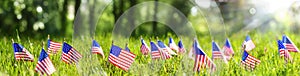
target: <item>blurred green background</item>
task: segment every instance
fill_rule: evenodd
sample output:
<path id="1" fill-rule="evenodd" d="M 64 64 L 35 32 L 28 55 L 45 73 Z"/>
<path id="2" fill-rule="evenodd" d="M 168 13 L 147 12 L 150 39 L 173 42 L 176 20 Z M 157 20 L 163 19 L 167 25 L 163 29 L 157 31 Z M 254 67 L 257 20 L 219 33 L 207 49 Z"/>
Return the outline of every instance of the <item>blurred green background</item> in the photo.
<path id="1" fill-rule="evenodd" d="M 96 13 L 93 10 L 101 8 L 99 6 L 106 4 L 110 4 L 105 9 L 101 17 L 97 20 L 96 29 L 96 35 L 100 35 L 111 34 L 114 24 L 119 17 L 128 9 L 133 6 L 140 3 L 150 1 L 157 1 L 169 4 L 173 6 L 182 12 L 192 23 L 196 30 L 197 34 L 209 34 L 208 26 L 215 26 L 213 25 L 223 26 L 223 25 L 211 23 L 208 25 L 206 21 L 207 17 L 214 19 L 223 21 L 226 26 L 226 31 L 229 36 L 237 32 L 245 30 L 257 30 L 260 32 L 266 32 L 266 30 L 277 31 L 288 31 L 294 33 L 299 33 L 300 16 L 299 15 L 300 4 L 298 0 L 279 2 L 281 1 L 263 0 L 258 1 L 250 0 L 199 0 L 199 2 L 192 0 L 2 0 L 0 3 L 0 32 L 1 36 L 14 36 L 18 34 L 36 38 L 44 37 L 48 34 L 55 36 L 65 36 L 69 37 L 73 35 L 73 30 L 74 20 L 79 7 L 83 4 L 90 10 L 83 12 L 92 16 Z M 168 32 L 173 33 L 171 29 L 163 24 L 156 22 L 147 22 L 141 25 L 133 32 L 132 36 L 138 36 L 143 34 L 148 35 L 156 35 L 168 33 Z M 154 6 L 158 8 L 153 9 L 149 9 L 142 11 L 137 11 L 131 13 L 133 14 L 147 14 L 147 12 L 152 12 L 159 8 L 159 6 Z M 146 18 L 148 16 L 140 17 L 132 16 L 131 18 L 137 19 Z M 214 2 L 218 8 L 206 7 L 213 5 Z M 216 10 L 220 10 L 213 13 L 211 13 L 211 10 Z M 92 24 L 81 24 L 88 26 Z M 153 16 L 148 18 L 154 18 Z M 174 13 L 170 13 L 171 15 Z"/>

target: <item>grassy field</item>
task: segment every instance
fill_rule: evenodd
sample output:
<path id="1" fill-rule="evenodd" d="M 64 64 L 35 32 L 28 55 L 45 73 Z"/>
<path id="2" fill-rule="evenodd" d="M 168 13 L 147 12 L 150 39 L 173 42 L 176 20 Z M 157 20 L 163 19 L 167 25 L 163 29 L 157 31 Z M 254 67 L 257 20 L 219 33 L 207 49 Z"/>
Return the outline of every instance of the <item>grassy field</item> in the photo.
<path id="1" fill-rule="evenodd" d="M 90 55 L 85 58 L 93 58 L 86 60 L 82 60 L 77 67 L 87 66 L 83 68 L 76 68 L 76 65 L 69 65 L 61 61 L 60 56 L 61 56 L 61 52 L 55 55 L 51 55 L 50 57 L 57 71 L 52 75 L 56 76 L 63 75 L 61 76 L 71 75 L 75 76 L 84 75 L 95 75 L 99 74 L 114 75 L 184 75 L 182 74 L 189 75 L 210 75 L 205 70 L 202 72 L 196 73 L 192 71 L 193 67 L 193 63 L 192 59 L 189 59 L 184 55 L 177 56 L 165 61 L 151 61 L 150 56 L 143 56 L 140 51 L 140 40 L 135 38 L 131 38 L 129 42 L 129 47 L 133 53 L 137 55 L 135 61 L 130 70 L 131 71 L 126 72 L 114 66 L 108 62 L 108 57 L 110 49 L 111 43 L 111 38 L 108 36 L 97 36 L 96 39 L 102 47 L 106 56 L 105 59 L 98 55 Z M 224 64 L 220 64 L 217 71 L 213 73 L 217 75 L 256 75 L 260 76 L 265 75 L 271 76 L 280 75 L 300 75 L 300 61 L 300 57 L 298 53 L 291 52 L 293 59 L 294 63 L 285 64 L 284 59 L 280 58 L 278 54 L 278 50 L 275 36 L 272 36 L 272 34 L 249 34 L 256 45 L 256 48 L 249 53 L 253 56 L 261 60 L 261 64 L 257 66 L 254 71 L 247 71 L 240 66 L 241 54 L 241 45 L 245 38 L 245 35 L 234 35 L 230 37 L 231 43 L 235 52 L 234 60 L 229 61 L 228 65 Z M 20 39 L 13 37 L 17 43 L 19 43 L 22 45 L 33 54 L 35 58 L 34 62 L 29 62 L 15 61 L 14 56 L 13 48 L 12 46 L 11 37 L 3 37 L 0 42 L 0 74 L 4 75 L 8 75 L 17 76 L 17 75 L 26 76 L 39 75 L 34 71 L 42 46 L 42 41 L 46 42 L 47 38 L 41 39 L 33 39 L 21 37 Z M 211 57 L 211 40 L 210 36 L 198 36 L 199 43 L 208 56 Z M 299 35 L 287 34 L 293 41 L 296 45 L 300 45 Z M 72 42 L 71 38 L 66 38 L 66 42 L 72 45 L 76 42 Z M 168 43 L 168 37 L 158 38 L 166 43 Z M 90 52 L 88 47 L 86 50 L 80 50 L 79 51 L 80 47 L 76 47 L 78 51 L 83 52 Z M 62 41 L 64 38 L 52 38 L 52 40 L 57 41 Z M 174 36 L 175 43 L 177 43 L 179 39 Z M 144 37 L 148 45 L 150 43 L 146 37 Z M 268 48 L 266 52 L 264 52 L 264 48 Z M 223 43 L 219 43 L 220 46 L 223 46 Z M 191 47 L 184 47 L 188 50 Z M 282 37 L 277 37 L 280 39 Z M 122 48 L 125 46 L 121 46 Z"/>

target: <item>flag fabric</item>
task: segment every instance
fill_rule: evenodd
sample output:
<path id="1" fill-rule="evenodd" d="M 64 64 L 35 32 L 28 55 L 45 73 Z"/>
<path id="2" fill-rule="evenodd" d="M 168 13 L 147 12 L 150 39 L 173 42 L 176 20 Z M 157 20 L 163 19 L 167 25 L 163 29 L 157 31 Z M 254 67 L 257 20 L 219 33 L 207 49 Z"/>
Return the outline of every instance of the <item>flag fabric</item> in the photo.
<path id="1" fill-rule="evenodd" d="M 288 36 L 284 35 L 283 36 L 282 40 L 283 39 L 282 41 L 284 45 L 289 52 L 299 52 L 299 50 L 296 45 L 292 42 Z"/>
<path id="2" fill-rule="evenodd" d="M 47 45 L 48 49 L 47 48 L 49 55 L 51 53 L 56 54 L 61 47 L 63 45 L 61 43 L 52 41 L 53 40 L 48 39 L 48 41 Z"/>
<path id="3" fill-rule="evenodd" d="M 32 54 L 30 54 L 30 52 L 21 45 L 17 43 L 13 43 L 14 53 L 15 59 L 19 61 L 34 61 L 34 58 Z"/>
<path id="4" fill-rule="evenodd" d="M 280 40 L 277 41 L 278 45 L 278 50 L 280 57 L 284 57 L 285 62 L 288 63 L 286 62 L 291 61 L 292 63 L 292 58 L 290 54 L 289 55 L 289 51 L 286 50 L 285 46 L 284 46 L 282 41 Z"/>
<path id="5" fill-rule="evenodd" d="M 250 55 L 245 51 L 244 51 L 241 62 L 242 63 L 240 64 L 248 70 L 254 70 L 256 66 L 256 65 L 260 64 L 261 61 L 258 59 Z"/>
<path id="6" fill-rule="evenodd" d="M 218 45 L 213 41 L 212 44 L 212 57 L 213 61 L 215 59 L 222 59 L 223 57 L 220 49 Z"/>
<path id="7" fill-rule="evenodd" d="M 234 52 L 230 42 L 229 39 L 226 39 L 226 41 L 223 47 L 224 53 L 226 60 L 230 60 L 232 56 L 233 54 L 234 56 Z"/>
<path id="8" fill-rule="evenodd" d="M 151 58 L 154 59 L 159 59 L 161 56 L 160 51 L 161 51 L 157 45 L 153 42 L 151 40 L 150 44 L 151 50 Z"/>
<path id="9" fill-rule="evenodd" d="M 181 39 L 178 43 L 178 48 L 179 46 L 178 53 L 181 54 L 182 54 L 186 52 L 186 51 L 183 45 L 182 41 Z"/>
<path id="10" fill-rule="evenodd" d="M 171 37 L 169 39 L 169 45 L 168 45 L 171 50 L 175 50 L 178 54 L 179 48 Z"/>
<path id="11" fill-rule="evenodd" d="M 42 51 L 41 51 L 39 59 L 37 64 L 35 68 L 35 71 L 40 73 L 40 75 L 45 75 L 43 74 L 50 75 L 56 71 L 56 70 L 51 61 L 48 55 L 43 48 Z"/>
<path id="12" fill-rule="evenodd" d="M 150 50 L 149 48 L 143 39 L 141 39 L 141 43 L 142 43 L 140 47 L 140 51 L 141 51 L 143 55 L 148 55 L 148 54 Z"/>
<path id="13" fill-rule="evenodd" d="M 123 51 L 120 47 L 113 45 L 112 44 L 110 51 L 109 59 L 108 59 L 110 63 L 111 63 L 116 66 L 122 69 L 123 70 L 128 71 L 130 67 L 134 61 L 134 59 L 136 56 L 132 53 L 128 51 L 124 50 Z"/>
<path id="14" fill-rule="evenodd" d="M 92 45 L 91 52 L 94 54 L 98 54 L 102 55 L 103 58 L 104 56 L 103 50 L 102 47 L 97 43 L 99 42 L 95 42 L 97 41 L 95 40 L 92 41 Z"/>
<path id="15" fill-rule="evenodd" d="M 216 70 L 216 66 L 212 60 L 206 55 L 204 51 L 202 51 L 202 50 L 198 44 L 198 43 L 195 39 L 193 46 L 194 49 L 196 54 L 195 59 L 194 67 L 194 71 L 201 71 L 202 67 L 204 69 L 205 68 L 209 68 L 213 71 Z"/>
<path id="16" fill-rule="evenodd" d="M 248 35 L 245 40 L 242 47 L 246 46 L 245 50 L 248 51 L 249 51 L 255 48 L 255 45 L 251 39 L 249 35 Z"/>
<path id="17" fill-rule="evenodd" d="M 61 56 L 62 61 L 63 61 L 69 64 L 76 63 L 78 63 L 80 58 L 82 58 L 82 56 L 79 52 L 74 49 L 76 48 L 74 48 L 70 45 L 66 43 L 63 43 L 62 58 Z"/>
<path id="18" fill-rule="evenodd" d="M 168 47 L 166 46 L 165 45 L 162 41 L 158 40 L 158 43 L 157 43 L 160 48 L 162 49 L 161 52 L 166 52 L 170 54 L 171 55 L 178 55 Z"/>

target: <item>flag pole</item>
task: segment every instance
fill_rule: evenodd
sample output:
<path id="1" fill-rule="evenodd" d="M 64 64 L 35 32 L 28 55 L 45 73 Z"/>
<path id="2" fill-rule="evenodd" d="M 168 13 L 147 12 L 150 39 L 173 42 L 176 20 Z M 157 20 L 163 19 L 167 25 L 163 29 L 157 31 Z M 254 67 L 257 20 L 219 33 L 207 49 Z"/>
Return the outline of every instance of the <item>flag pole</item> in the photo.
<path id="1" fill-rule="evenodd" d="M 45 44 L 43 40 L 42 42 L 42 49 L 44 49 L 44 44 Z M 48 36 L 49 36 L 49 35 L 48 34 Z"/>
<path id="2" fill-rule="evenodd" d="M 125 50 L 127 46 L 128 48 L 128 42 L 126 42 L 125 45 Z"/>
<path id="3" fill-rule="evenodd" d="M 48 33 L 48 41 L 50 39 L 50 35 Z"/>
<path id="4" fill-rule="evenodd" d="M 13 38 L 11 39 L 13 43 L 15 43 Z"/>

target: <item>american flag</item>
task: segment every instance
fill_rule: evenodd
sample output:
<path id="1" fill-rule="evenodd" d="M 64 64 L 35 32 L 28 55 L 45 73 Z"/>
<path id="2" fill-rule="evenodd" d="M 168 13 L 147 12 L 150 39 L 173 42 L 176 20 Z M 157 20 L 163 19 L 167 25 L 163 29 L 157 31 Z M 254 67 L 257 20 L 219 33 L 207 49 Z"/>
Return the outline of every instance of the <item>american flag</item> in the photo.
<path id="1" fill-rule="evenodd" d="M 284 57 L 286 64 L 289 60 L 290 61 L 292 62 L 292 58 L 290 54 L 289 55 L 289 51 L 286 50 L 285 46 L 284 46 L 282 41 L 280 40 L 277 41 L 278 45 L 278 50 L 280 57 Z"/>
<path id="2" fill-rule="evenodd" d="M 161 56 L 160 51 L 161 51 L 157 45 L 153 42 L 151 40 L 150 44 L 151 50 L 151 55 L 152 59 L 159 59 Z"/>
<path id="3" fill-rule="evenodd" d="M 181 39 L 178 43 L 178 47 L 179 47 L 178 53 L 182 54 L 186 52 L 186 50 L 183 45 L 182 41 Z"/>
<path id="4" fill-rule="evenodd" d="M 158 46 L 162 49 L 161 51 L 169 53 L 171 55 L 178 55 L 167 46 L 165 46 L 165 45 L 162 41 L 158 40 L 158 44 L 157 42 Z"/>
<path id="5" fill-rule="evenodd" d="M 123 50 L 119 47 L 114 45 L 113 44 L 110 50 L 109 60 L 108 58 L 109 62 L 118 67 L 122 69 L 123 70 L 128 71 L 130 67 L 134 61 L 134 59 L 136 56 L 132 53 L 128 51 Z"/>
<path id="6" fill-rule="evenodd" d="M 61 47 L 62 44 L 57 42 L 51 41 L 53 40 L 48 39 L 48 44 L 47 42 L 48 50 L 49 55 L 52 51 L 53 54 L 56 54 Z"/>
<path id="7" fill-rule="evenodd" d="M 171 37 L 169 39 L 169 45 L 168 45 L 171 50 L 175 50 L 177 53 L 179 50 L 179 48 Z"/>
<path id="8" fill-rule="evenodd" d="M 255 45 L 251 39 L 249 35 L 248 35 L 245 40 L 243 44 L 243 47 L 246 46 L 245 50 L 248 51 L 249 51 L 255 48 Z"/>
<path id="9" fill-rule="evenodd" d="M 104 56 L 103 50 L 102 47 L 95 41 L 97 40 L 93 40 L 92 45 L 92 49 L 91 50 L 93 54 L 98 54 L 102 55 L 103 58 Z"/>
<path id="10" fill-rule="evenodd" d="M 215 59 L 222 59 L 223 57 L 220 49 L 218 45 L 213 41 L 212 44 L 212 57 L 213 61 Z"/>
<path id="11" fill-rule="evenodd" d="M 30 54 L 30 52 L 21 45 L 17 43 L 13 43 L 14 53 L 15 59 L 19 61 L 23 61 L 21 60 L 26 61 L 34 61 L 34 58 L 32 54 Z"/>
<path id="12" fill-rule="evenodd" d="M 282 41 L 284 45 L 289 52 L 299 52 L 299 51 L 296 45 L 292 42 L 288 36 L 284 35 L 283 36 L 282 40 L 283 39 Z"/>
<path id="13" fill-rule="evenodd" d="M 79 59 L 82 58 L 82 55 L 77 51 L 70 45 L 66 43 L 63 43 L 63 47 L 62 60 L 63 61 L 69 64 L 75 63 L 79 62 Z"/>
<path id="14" fill-rule="evenodd" d="M 45 75 L 43 74 L 50 75 L 56 71 L 56 70 L 51 61 L 48 55 L 43 48 L 42 51 L 41 51 L 39 59 L 37 64 L 35 68 L 35 71 L 40 73 L 40 75 Z"/>
<path id="15" fill-rule="evenodd" d="M 231 46 L 231 44 L 229 40 L 230 39 L 226 39 L 226 41 L 223 47 L 224 53 L 225 56 L 227 60 L 230 60 L 232 56 L 233 54 L 234 56 L 234 52 Z"/>
<path id="16" fill-rule="evenodd" d="M 216 66 L 212 60 L 204 53 L 198 44 L 198 41 L 195 40 L 193 46 L 194 49 L 196 54 L 194 66 L 194 71 L 201 71 L 202 68 L 209 68 L 213 71 L 216 70 Z"/>
<path id="17" fill-rule="evenodd" d="M 141 39 L 141 43 L 142 43 L 140 47 L 140 51 L 141 51 L 143 55 L 148 55 L 148 54 L 150 50 L 149 48 L 143 39 Z"/>
<path id="18" fill-rule="evenodd" d="M 247 69 L 248 70 L 254 70 L 256 66 L 256 65 L 260 64 L 261 61 L 258 59 L 250 55 L 245 51 L 244 52 L 242 58 L 241 65 Z"/>

